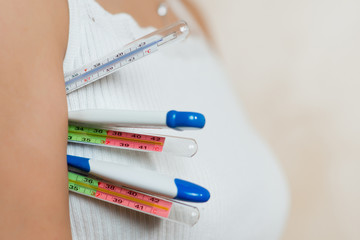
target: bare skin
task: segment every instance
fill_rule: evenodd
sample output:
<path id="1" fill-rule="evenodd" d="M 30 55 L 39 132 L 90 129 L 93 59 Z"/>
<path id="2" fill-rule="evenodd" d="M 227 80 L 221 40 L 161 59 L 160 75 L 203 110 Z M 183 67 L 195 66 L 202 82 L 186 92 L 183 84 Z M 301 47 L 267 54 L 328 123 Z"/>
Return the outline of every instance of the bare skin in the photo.
<path id="1" fill-rule="evenodd" d="M 21 1 L 17 0 L 2 0 L 0 4 L 0 50 L 0 124 L 1 128 L 0 135 L 1 142 L 0 147 L 0 180 L 2 187 L 2 193 L 0 199 L 0 230 L 2 239 L 71 239 L 68 200 L 66 152 L 67 136 L 67 109 L 62 64 L 66 50 L 68 33 L 68 8 L 66 0 L 58 0 L 54 1 L 44 0 Z"/>

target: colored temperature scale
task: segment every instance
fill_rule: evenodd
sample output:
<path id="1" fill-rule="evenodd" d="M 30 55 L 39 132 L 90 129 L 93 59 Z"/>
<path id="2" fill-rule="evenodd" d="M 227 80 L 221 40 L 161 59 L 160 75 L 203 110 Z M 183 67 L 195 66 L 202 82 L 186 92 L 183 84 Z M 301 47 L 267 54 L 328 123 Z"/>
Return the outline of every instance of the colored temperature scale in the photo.
<path id="1" fill-rule="evenodd" d="M 101 129 L 90 128 L 77 126 L 69 125 L 68 130 L 68 142 L 77 142 L 89 144 L 117 147 L 142 151 L 158 152 L 162 152 L 165 141 L 165 137 L 154 136 L 148 135 L 125 132 L 116 131 Z"/>
<path id="2" fill-rule="evenodd" d="M 69 190 L 86 195 L 109 202 L 129 208 L 142 212 L 161 217 L 168 218 L 173 203 L 152 196 L 143 194 L 135 191 L 113 185 L 71 172 L 68 172 L 68 182 Z"/>
<path id="3" fill-rule="evenodd" d="M 149 194 L 141 193 L 137 191 L 113 185 L 107 182 L 104 182 L 100 180 L 69 171 L 68 174 L 68 186 L 70 191 L 89 197 L 95 198 L 109 203 L 124 207 L 153 216 L 172 221 L 185 224 L 192 226 L 197 223 L 199 216 L 199 212 L 197 208 L 192 206 L 173 201 L 170 201 L 153 196 Z"/>
<path id="4" fill-rule="evenodd" d="M 195 155 L 198 148 L 195 139 L 171 136 L 149 135 L 137 133 L 132 133 L 121 131 L 116 131 L 103 129 L 91 128 L 81 126 L 69 125 L 68 130 L 68 142 L 108 147 L 133 150 L 147 152 L 161 152 L 176 155 L 178 156 L 191 157 Z"/>

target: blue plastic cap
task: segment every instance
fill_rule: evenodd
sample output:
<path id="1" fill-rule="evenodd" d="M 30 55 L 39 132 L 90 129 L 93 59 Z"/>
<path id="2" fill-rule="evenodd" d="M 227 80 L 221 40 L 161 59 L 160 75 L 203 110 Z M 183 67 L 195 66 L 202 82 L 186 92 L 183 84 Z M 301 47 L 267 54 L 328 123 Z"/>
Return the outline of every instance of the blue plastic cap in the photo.
<path id="1" fill-rule="evenodd" d="M 167 126 L 171 128 L 203 128 L 205 125 L 205 118 L 203 114 L 194 112 L 180 112 L 172 110 L 167 113 L 167 117 L 166 122 Z"/>
<path id="2" fill-rule="evenodd" d="M 177 195 L 175 199 L 192 202 L 205 202 L 209 200 L 210 196 L 210 192 L 206 189 L 198 185 L 194 184 L 190 182 L 179 179 L 176 178 L 174 181 L 177 187 L 178 191 Z"/>
<path id="3" fill-rule="evenodd" d="M 90 172 L 89 158 L 85 158 L 71 155 L 67 155 L 67 164 L 71 166 L 79 169 L 86 172 Z"/>

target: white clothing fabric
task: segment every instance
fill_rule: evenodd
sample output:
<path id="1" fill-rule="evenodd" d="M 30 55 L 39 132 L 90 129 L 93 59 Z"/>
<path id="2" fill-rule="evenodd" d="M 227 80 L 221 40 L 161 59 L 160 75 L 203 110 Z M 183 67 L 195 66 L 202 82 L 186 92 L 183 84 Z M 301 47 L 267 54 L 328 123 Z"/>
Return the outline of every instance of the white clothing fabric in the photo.
<path id="1" fill-rule="evenodd" d="M 68 145 L 68 153 L 76 155 L 136 166 L 191 181 L 207 188 L 211 193 L 211 199 L 208 203 L 194 204 L 200 211 L 200 220 L 193 228 L 160 219 L 90 198 L 70 193 L 70 210 L 72 233 L 74 239 L 226 239 L 278 239 L 282 232 L 288 209 L 288 194 L 286 182 L 276 160 L 250 127 L 238 105 L 220 63 L 203 38 L 190 36 L 187 40 L 167 48 L 126 66 L 119 71 L 68 95 L 68 110 L 87 109 L 98 109 L 159 110 L 164 111 L 173 110 L 202 112 L 206 117 L 207 122 L 204 130 L 179 132 L 172 130 L 153 130 L 149 132 L 194 138 L 198 142 L 199 148 L 198 153 L 191 159 L 156 153 L 151 154 L 131 151 L 72 144 Z M 65 73 L 99 58 L 152 31 L 152 29 L 139 27 L 132 17 L 124 13 L 113 15 L 109 13 L 93 0 L 69 0 L 70 18 L 70 27 L 67 53 L 63 65 Z"/>

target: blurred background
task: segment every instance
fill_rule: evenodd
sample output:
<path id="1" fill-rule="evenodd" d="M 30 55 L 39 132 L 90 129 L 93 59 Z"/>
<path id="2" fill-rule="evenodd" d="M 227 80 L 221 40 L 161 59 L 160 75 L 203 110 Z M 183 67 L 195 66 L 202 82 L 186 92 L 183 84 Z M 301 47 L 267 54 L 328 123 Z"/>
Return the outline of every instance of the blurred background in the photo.
<path id="1" fill-rule="evenodd" d="M 225 0 L 219 1 L 191 0 L 201 14 L 218 51 L 222 57 L 238 94 L 239 100 L 257 131 L 268 143 L 281 163 L 289 183 L 292 201 L 287 225 L 283 236 L 283 240 L 310 239 L 360 239 L 360 184 L 360 113 L 359 109 L 360 93 L 360 1 L 350 0 L 305 0 L 301 1 L 285 0 L 255 0 L 247 1 Z"/>

